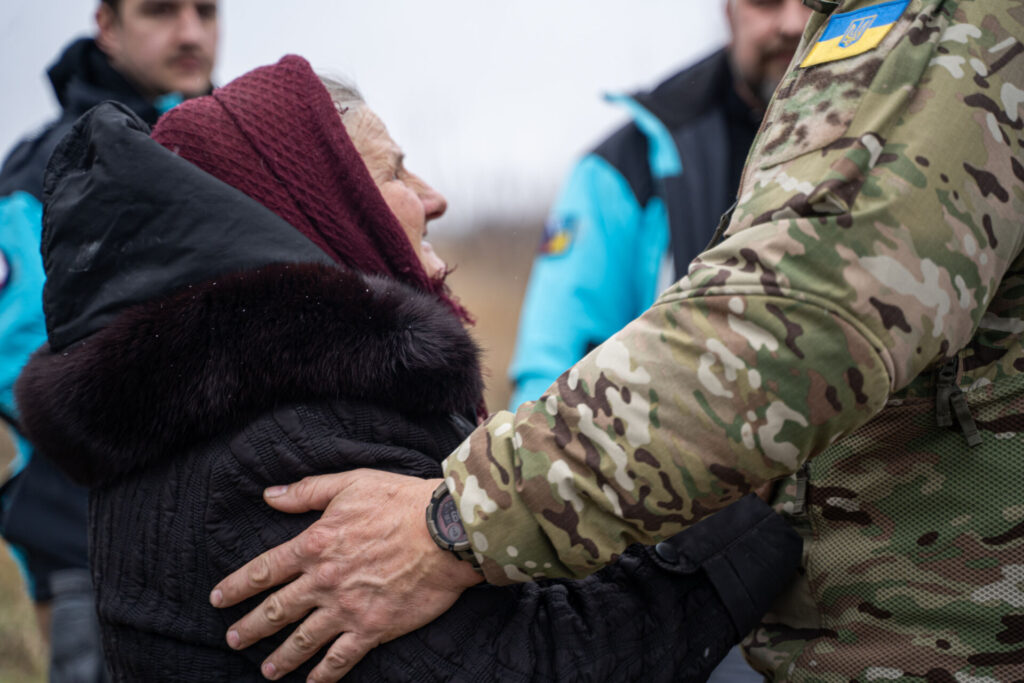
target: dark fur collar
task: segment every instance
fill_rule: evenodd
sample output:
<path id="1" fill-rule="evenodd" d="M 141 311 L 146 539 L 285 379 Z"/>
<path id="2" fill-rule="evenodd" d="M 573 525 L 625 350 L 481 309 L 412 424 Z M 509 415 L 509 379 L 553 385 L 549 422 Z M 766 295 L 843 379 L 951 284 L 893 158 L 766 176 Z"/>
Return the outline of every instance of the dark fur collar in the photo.
<path id="1" fill-rule="evenodd" d="M 106 328 L 56 354 L 44 346 L 32 357 L 16 387 L 24 428 L 31 441 L 77 481 L 95 486 L 203 440 L 233 430 L 277 404 L 343 397 L 375 402 L 410 414 L 472 412 L 483 394 L 477 346 L 448 309 L 434 298 L 387 279 L 366 277 L 329 266 L 304 264 L 270 266 L 195 285 L 166 298 L 128 309 Z"/>

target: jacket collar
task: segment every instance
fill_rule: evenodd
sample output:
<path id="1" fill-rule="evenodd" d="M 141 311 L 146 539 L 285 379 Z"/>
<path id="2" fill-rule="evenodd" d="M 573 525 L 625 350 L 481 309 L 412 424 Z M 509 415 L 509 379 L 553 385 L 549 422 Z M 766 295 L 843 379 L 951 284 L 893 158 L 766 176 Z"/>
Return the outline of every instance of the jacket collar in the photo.
<path id="1" fill-rule="evenodd" d="M 323 264 L 276 264 L 222 276 L 126 310 L 103 329 L 57 353 L 44 346 L 28 363 L 16 387 L 24 431 L 35 446 L 80 483 L 97 487 L 211 438 L 227 435 L 280 404 L 345 398 L 371 402 L 404 415 L 472 413 L 483 392 L 477 347 L 450 309 L 433 296 L 381 277 L 368 277 Z"/>
<path id="2" fill-rule="evenodd" d="M 123 103 L 150 125 L 155 123 L 159 115 L 158 110 L 142 96 L 126 78 L 111 66 L 107 57 L 99 48 L 93 38 L 82 38 L 71 43 L 49 69 L 47 73 L 57 99 L 67 114 L 75 118 L 104 101 L 112 99 Z"/>
<path id="3" fill-rule="evenodd" d="M 711 110 L 723 109 L 732 117 L 747 121 L 756 128 L 760 122 L 760 114 L 751 110 L 735 92 L 734 77 L 730 66 L 728 49 L 723 49 L 713 53 L 696 64 L 672 76 L 650 91 L 636 93 L 633 98 L 670 129 L 675 129 L 704 115 Z"/>

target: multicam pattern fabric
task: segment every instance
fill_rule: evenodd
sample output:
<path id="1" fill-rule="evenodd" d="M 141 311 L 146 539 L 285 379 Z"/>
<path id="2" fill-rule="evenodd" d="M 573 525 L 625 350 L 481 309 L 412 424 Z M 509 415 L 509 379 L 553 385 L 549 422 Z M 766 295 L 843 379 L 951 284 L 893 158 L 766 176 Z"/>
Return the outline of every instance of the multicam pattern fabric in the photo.
<path id="1" fill-rule="evenodd" d="M 913 680 L 983 683 L 1024 679 L 1024 108 L 1024 1 L 913 0 L 877 48 L 858 56 L 791 71 L 776 94 L 747 164 L 738 204 L 723 235 L 653 307 L 559 378 L 539 401 L 494 416 L 445 462 L 447 479 L 489 581 L 507 584 L 540 576 L 583 576 L 611 561 L 629 543 L 660 541 L 765 482 L 793 476 L 776 486 L 777 507 L 806 533 L 805 572 L 749 641 L 751 658 L 771 678 L 802 681 Z M 936 371 L 954 357 L 960 362 L 952 381 L 963 390 L 983 445 L 970 449 L 961 431 L 937 425 Z M 830 18 L 814 14 L 793 64 L 799 64 Z M 846 0 L 835 11 L 848 13 L 878 3 Z"/>
<path id="2" fill-rule="evenodd" d="M 782 486 L 775 505 L 805 536 L 804 573 L 745 643 L 751 661 L 778 680 L 813 681 L 915 680 L 984 683 L 1022 680 L 1024 671 L 1024 501 L 1021 496 L 1024 412 L 1024 374 L 1019 379 L 983 384 L 967 393 L 971 410 L 984 438 L 981 447 L 971 449 L 961 435 L 935 428 L 934 398 L 894 399 L 875 419 L 809 461 L 803 497 L 797 477 Z"/>

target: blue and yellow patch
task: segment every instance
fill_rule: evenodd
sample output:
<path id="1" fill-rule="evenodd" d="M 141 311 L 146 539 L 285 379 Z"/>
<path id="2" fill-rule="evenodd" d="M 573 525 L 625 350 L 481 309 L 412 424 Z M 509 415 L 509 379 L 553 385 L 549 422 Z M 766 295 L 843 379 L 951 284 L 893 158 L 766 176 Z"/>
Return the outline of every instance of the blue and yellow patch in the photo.
<path id="1" fill-rule="evenodd" d="M 911 0 L 896 0 L 854 11 L 831 16 L 821 36 L 800 66 L 805 67 L 843 59 L 865 53 L 877 47 L 902 15 Z"/>
<path id="2" fill-rule="evenodd" d="M 551 216 L 545 224 L 541 243 L 537 252 L 542 255 L 558 255 L 566 253 L 574 240 L 577 222 L 575 216 Z"/>

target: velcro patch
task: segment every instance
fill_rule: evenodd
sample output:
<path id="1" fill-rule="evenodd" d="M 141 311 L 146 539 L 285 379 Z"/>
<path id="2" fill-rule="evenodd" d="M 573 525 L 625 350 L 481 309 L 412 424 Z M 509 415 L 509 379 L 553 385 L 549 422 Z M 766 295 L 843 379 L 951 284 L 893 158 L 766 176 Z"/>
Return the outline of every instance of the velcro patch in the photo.
<path id="1" fill-rule="evenodd" d="M 854 11 L 831 16 L 821 36 L 801 64 L 801 68 L 843 59 L 865 53 L 877 47 L 902 15 L 911 0 L 895 0 Z"/>
<path id="2" fill-rule="evenodd" d="M 567 252 L 573 241 L 575 235 L 577 222 L 575 216 L 551 216 L 545 224 L 543 236 L 538 251 L 542 255 L 559 255 Z"/>

